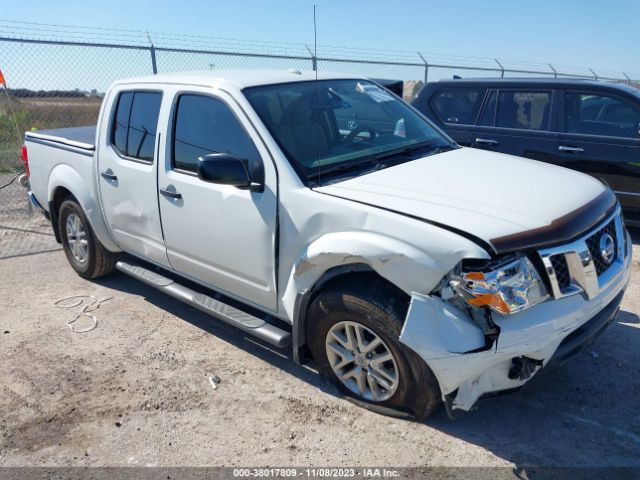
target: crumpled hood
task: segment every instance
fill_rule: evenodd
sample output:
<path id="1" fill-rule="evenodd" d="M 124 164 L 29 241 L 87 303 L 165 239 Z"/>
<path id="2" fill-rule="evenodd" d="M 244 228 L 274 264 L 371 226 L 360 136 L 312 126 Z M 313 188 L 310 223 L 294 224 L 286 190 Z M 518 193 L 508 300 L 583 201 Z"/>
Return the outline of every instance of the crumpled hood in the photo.
<path id="1" fill-rule="evenodd" d="M 490 244 L 494 239 L 548 226 L 555 220 L 586 205 L 604 192 L 607 188 L 596 179 L 575 171 L 528 159 L 471 148 L 460 148 L 447 152 L 429 156 L 331 185 L 315 188 L 316 191 L 395 211 L 448 226 L 475 236 Z"/>

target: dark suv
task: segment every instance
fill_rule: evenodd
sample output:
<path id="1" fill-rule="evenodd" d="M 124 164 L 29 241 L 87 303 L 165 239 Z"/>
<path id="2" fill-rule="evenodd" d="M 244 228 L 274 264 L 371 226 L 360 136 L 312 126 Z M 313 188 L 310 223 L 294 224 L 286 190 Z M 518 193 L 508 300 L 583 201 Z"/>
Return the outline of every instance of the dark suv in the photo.
<path id="1" fill-rule="evenodd" d="M 412 103 L 419 110 L 431 119 L 460 145 L 486 149 L 525 157 L 559 165 L 586 173 L 601 179 L 614 189 L 623 207 L 626 221 L 631 225 L 640 226 L 640 90 L 625 85 L 586 80 L 536 79 L 455 79 L 426 84 Z"/>

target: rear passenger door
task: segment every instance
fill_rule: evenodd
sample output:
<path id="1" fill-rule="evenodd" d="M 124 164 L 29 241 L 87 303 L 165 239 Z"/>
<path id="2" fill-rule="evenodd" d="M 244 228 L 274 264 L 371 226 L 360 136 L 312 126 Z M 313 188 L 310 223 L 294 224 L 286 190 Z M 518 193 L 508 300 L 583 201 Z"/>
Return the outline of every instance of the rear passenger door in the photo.
<path id="1" fill-rule="evenodd" d="M 471 146 L 474 126 L 483 101 L 486 89 L 478 87 L 461 87 L 459 88 L 445 88 L 437 92 L 430 98 L 431 108 L 437 117 L 435 120 L 444 131 L 461 146 Z"/>
<path id="2" fill-rule="evenodd" d="M 158 146 L 160 136 L 158 127 L 159 115 L 162 99 L 162 92 L 155 90 L 154 89 L 117 89 L 113 91 L 114 98 L 112 111 L 105 114 L 101 123 L 100 140 L 97 157 L 98 181 L 101 203 L 107 224 L 114 239 L 124 251 L 165 266 L 169 266 L 163 238 L 158 209 L 158 198 L 156 173 Z"/>
<path id="3" fill-rule="evenodd" d="M 554 95 L 552 90 L 538 90 L 522 88 L 496 89 L 490 90 L 485 101 L 476 127 L 474 131 L 471 146 L 552 163 L 557 162 L 557 134 L 553 130 Z"/>
<path id="4" fill-rule="evenodd" d="M 589 174 L 606 182 L 616 193 L 623 207 L 627 210 L 625 214 L 629 220 L 640 221 L 640 104 L 633 99 L 611 93 L 585 89 L 564 90 L 562 97 L 561 129 L 559 151 L 563 165 Z"/>

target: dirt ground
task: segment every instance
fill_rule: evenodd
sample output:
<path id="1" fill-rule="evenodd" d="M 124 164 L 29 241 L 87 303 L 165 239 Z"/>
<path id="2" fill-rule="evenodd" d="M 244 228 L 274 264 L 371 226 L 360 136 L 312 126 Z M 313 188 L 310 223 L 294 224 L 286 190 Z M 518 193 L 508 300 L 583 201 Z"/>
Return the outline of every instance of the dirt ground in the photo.
<path id="1" fill-rule="evenodd" d="M 287 353 L 270 349 L 226 325 L 118 273 L 96 282 L 84 281 L 72 271 L 61 251 L 0 259 L 0 423 L 0 466 L 76 465 L 87 466 L 372 466 L 589 466 L 640 466 L 640 264 L 640 242 L 636 239 L 633 275 L 618 318 L 593 347 L 556 372 L 535 379 L 519 393 L 481 401 L 476 410 L 450 421 L 443 409 L 421 424 L 367 412 L 345 400 L 310 369 L 295 365 Z M 58 308 L 53 303 L 71 295 L 92 295 L 99 300 L 111 297 L 91 313 L 98 319 L 96 329 L 76 334 L 67 324 L 77 316 L 81 307 Z M 91 327 L 93 320 L 83 315 L 71 325 L 78 331 Z M 214 374 L 221 380 L 214 390 L 209 380 Z"/>
<path id="2" fill-rule="evenodd" d="M 0 186 L 8 185 L 0 190 L 0 260 L 4 258 L 27 255 L 38 252 L 60 250 L 60 245 L 56 243 L 53 236 L 50 222 L 30 205 L 25 188 L 20 185 L 16 173 L 6 174 L 0 173 Z M 4 271 L 0 264 L 0 272 Z"/>

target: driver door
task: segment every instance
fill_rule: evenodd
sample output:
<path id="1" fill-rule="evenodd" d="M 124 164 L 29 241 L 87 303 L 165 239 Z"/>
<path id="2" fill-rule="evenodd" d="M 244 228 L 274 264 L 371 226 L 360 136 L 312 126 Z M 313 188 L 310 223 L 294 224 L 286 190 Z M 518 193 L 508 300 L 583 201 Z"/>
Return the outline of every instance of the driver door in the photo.
<path id="1" fill-rule="evenodd" d="M 277 180 L 275 168 L 267 152 L 247 118 L 231 97 L 222 91 L 213 93 L 210 88 L 194 88 L 187 91 L 175 91 L 172 110 L 171 138 L 167 139 L 158 179 L 160 212 L 168 257 L 174 269 L 186 276 L 233 297 L 272 311 L 277 309 L 275 274 L 276 267 L 275 254 L 277 207 Z M 250 165 L 263 167 L 265 180 L 263 192 L 202 181 L 197 175 L 199 157 L 215 153 L 228 153 L 249 161 Z"/>

